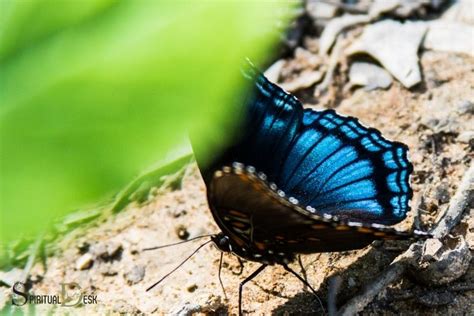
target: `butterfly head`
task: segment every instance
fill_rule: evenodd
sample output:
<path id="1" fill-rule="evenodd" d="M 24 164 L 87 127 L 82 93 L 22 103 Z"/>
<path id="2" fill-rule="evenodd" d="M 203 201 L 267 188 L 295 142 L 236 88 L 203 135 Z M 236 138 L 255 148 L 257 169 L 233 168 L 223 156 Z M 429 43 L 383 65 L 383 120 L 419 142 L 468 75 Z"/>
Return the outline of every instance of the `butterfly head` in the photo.
<path id="1" fill-rule="evenodd" d="M 211 239 L 214 243 L 216 247 L 220 250 L 224 252 L 232 252 L 232 248 L 229 237 L 225 235 L 221 232 L 211 237 Z"/>

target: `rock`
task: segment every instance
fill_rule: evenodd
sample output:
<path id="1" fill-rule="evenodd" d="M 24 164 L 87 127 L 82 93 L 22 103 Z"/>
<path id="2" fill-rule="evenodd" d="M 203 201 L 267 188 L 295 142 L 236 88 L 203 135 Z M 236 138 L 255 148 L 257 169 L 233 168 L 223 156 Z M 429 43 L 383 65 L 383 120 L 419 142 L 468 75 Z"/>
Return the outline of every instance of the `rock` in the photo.
<path id="1" fill-rule="evenodd" d="M 437 20 L 429 23 L 429 28 L 423 43 L 423 48 L 439 51 L 458 53 L 462 53 L 474 56 L 474 26 L 456 22 Z"/>
<path id="2" fill-rule="evenodd" d="M 114 312 L 122 314 L 128 314 L 132 315 L 140 314 L 141 312 L 138 308 L 124 300 L 118 300 L 114 305 L 112 309 L 113 311 Z"/>
<path id="3" fill-rule="evenodd" d="M 195 291 L 198 287 L 195 283 L 190 283 L 192 284 L 188 284 L 186 287 L 187 291 L 191 293 Z"/>
<path id="4" fill-rule="evenodd" d="M 295 50 L 294 55 L 294 61 L 298 63 L 300 70 L 309 69 L 307 68 L 315 69 L 320 66 L 325 61 L 319 55 L 315 54 L 308 50 L 301 47 L 297 47 Z"/>
<path id="5" fill-rule="evenodd" d="M 171 315 L 182 316 L 188 316 L 196 314 L 201 311 L 201 306 L 197 304 L 188 302 L 185 302 L 185 303 L 172 310 L 170 313 Z"/>
<path id="6" fill-rule="evenodd" d="M 103 261 L 108 261 L 112 260 L 119 259 L 123 249 L 121 244 L 116 242 L 108 242 L 106 243 L 99 243 L 91 247 L 91 252 L 95 257 L 105 260 Z"/>
<path id="7" fill-rule="evenodd" d="M 467 100 L 462 100 L 457 106 L 457 112 L 461 115 L 470 114 L 474 114 L 474 102 Z"/>
<path id="8" fill-rule="evenodd" d="M 264 73 L 265 77 L 272 82 L 276 84 L 277 84 L 279 79 L 280 75 L 282 69 L 285 64 L 285 60 L 284 59 L 280 59 L 270 66 Z"/>
<path id="9" fill-rule="evenodd" d="M 370 17 L 366 15 L 351 15 L 347 14 L 340 17 L 332 19 L 327 25 L 321 35 L 320 40 L 320 54 L 327 55 L 334 44 L 339 33 L 348 28 L 355 25 L 370 22 Z"/>
<path id="10" fill-rule="evenodd" d="M 182 316 L 188 316 L 192 315 L 199 314 L 221 315 L 222 309 L 227 311 L 227 306 L 223 303 L 221 298 L 218 296 L 211 295 L 206 301 L 201 304 L 193 303 L 187 301 L 182 303 L 178 306 L 172 309 L 170 312 L 171 315 Z M 228 314 L 224 312 L 223 314 Z"/>
<path id="11" fill-rule="evenodd" d="M 336 16 L 338 9 L 337 5 L 335 5 L 328 3 L 322 2 L 318 0 L 308 0 L 306 3 L 306 11 L 311 18 L 318 24 L 323 24 L 327 21 Z"/>
<path id="12" fill-rule="evenodd" d="M 131 284 L 135 284 L 143 280 L 143 279 L 145 275 L 145 266 L 139 265 L 134 265 L 131 270 L 125 274 L 125 277 L 128 283 Z"/>
<path id="13" fill-rule="evenodd" d="M 174 207 L 171 211 L 170 209 L 169 212 L 174 218 L 177 218 L 183 216 L 187 214 L 187 205 L 181 204 L 180 205 L 175 208 Z"/>
<path id="14" fill-rule="evenodd" d="M 423 251 L 423 255 L 422 260 L 425 261 L 432 260 L 434 259 L 436 254 L 443 246 L 442 242 L 438 239 L 434 238 L 431 238 L 425 241 L 425 245 Z"/>
<path id="15" fill-rule="evenodd" d="M 439 248 L 437 243 L 434 243 L 434 250 L 431 246 L 427 250 L 423 249 L 422 255 L 419 264 L 418 262 L 419 267 L 413 272 L 413 276 L 424 284 L 431 286 L 436 286 L 449 283 L 459 278 L 465 274 L 469 267 L 471 258 L 471 254 L 467 243 L 462 235 L 455 237 L 446 237 L 443 241 L 443 247 Z M 434 251 L 437 247 L 438 251 Z"/>
<path id="16" fill-rule="evenodd" d="M 80 257 L 79 258 L 76 262 L 76 269 L 79 270 L 84 270 L 88 269 L 92 266 L 93 262 L 93 257 L 90 253 L 86 253 Z"/>
<path id="17" fill-rule="evenodd" d="M 364 86 L 366 90 L 371 90 L 379 88 L 386 89 L 392 84 L 392 77 L 387 71 L 380 67 L 376 65 L 368 63 L 362 62 L 354 62 L 350 68 L 349 75 L 351 84 L 357 86 Z"/>
<path id="18" fill-rule="evenodd" d="M 427 24 L 423 22 L 406 22 L 403 24 L 393 20 L 385 20 L 381 22 L 366 26 L 362 35 L 359 39 L 348 48 L 347 54 L 365 53 L 370 55 L 380 62 L 383 66 L 388 71 L 407 88 L 412 87 L 421 81 L 421 74 L 418 62 L 418 56 L 417 54 L 420 44 L 427 29 Z"/>
<path id="19" fill-rule="evenodd" d="M 448 21 L 454 21 L 474 25 L 474 1 L 470 0 L 460 0 L 455 2 L 449 9 L 445 11 L 441 18 L 442 19 Z"/>
<path id="20" fill-rule="evenodd" d="M 441 306 L 449 304 L 453 302 L 455 298 L 454 294 L 450 292 L 441 290 L 442 291 L 431 291 L 427 293 L 424 293 L 419 296 L 416 297 L 417 302 L 418 302 L 428 307 L 434 307 Z"/>
<path id="21" fill-rule="evenodd" d="M 357 284 L 355 280 L 353 279 L 355 278 L 349 277 L 348 282 L 348 286 L 351 288 L 356 286 Z"/>
<path id="22" fill-rule="evenodd" d="M 460 125 L 456 117 L 452 115 L 444 116 L 439 115 L 442 113 L 436 113 L 438 114 L 431 117 L 424 117 L 421 119 L 421 123 L 426 126 L 430 128 L 434 133 L 459 133 Z"/>
<path id="23" fill-rule="evenodd" d="M 374 18 L 377 18 L 384 14 L 390 13 L 393 17 L 394 16 L 402 18 L 407 18 L 417 13 L 425 13 L 428 5 L 435 7 L 440 6 L 437 3 L 431 4 L 430 1 L 424 0 L 375 0 L 370 8 L 369 15 Z"/>
<path id="24" fill-rule="evenodd" d="M 183 240 L 187 240 L 189 238 L 190 234 L 186 227 L 182 225 L 180 225 L 175 228 L 175 231 L 179 239 Z"/>
<path id="25" fill-rule="evenodd" d="M 446 181 L 442 181 L 435 189 L 435 198 L 438 200 L 439 204 L 445 204 L 445 203 L 449 202 L 450 197 L 449 190 L 449 185 Z"/>
<path id="26" fill-rule="evenodd" d="M 458 141 L 462 143 L 469 144 L 474 140 L 474 131 L 467 131 L 460 133 L 456 139 Z"/>
<path id="27" fill-rule="evenodd" d="M 289 92 L 293 92 L 299 90 L 310 87 L 321 80 L 324 74 L 318 71 L 303 71 L 303 72 L 290 82 L 280 83 L 280 87 Z"/>
<path id="28" fill-rule="evenodd" d="M 375 0 L 372 4 L 369 11 L 369 16 L 372 18 L 377 18 L 381 15 L 383 14 L 394 10 L 399 6 L 400 0 Z"/>
<path id="29" fill-rule="evenodd" d="M 98 269 L 101 274 L 105 276 L 114 276 L 118 274 L 118 271 L 116 270 L 114 265 L 110 263 L 102 263 L 101 265 L 100 263 L 99 269 Z"/>

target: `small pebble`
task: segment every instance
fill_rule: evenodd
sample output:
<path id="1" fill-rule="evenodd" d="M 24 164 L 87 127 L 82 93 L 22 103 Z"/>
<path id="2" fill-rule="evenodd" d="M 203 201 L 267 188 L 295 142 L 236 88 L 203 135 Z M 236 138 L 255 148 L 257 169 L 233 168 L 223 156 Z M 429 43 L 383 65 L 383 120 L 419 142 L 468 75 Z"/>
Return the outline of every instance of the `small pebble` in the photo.
<path id="1" fill-rule="evenodd" d="M 182 240 L 187 240 L 189 238 L 190 234 L 186 228 L 185 226 L 181 225 L 176 228 L 176 233 L 179 239 L 180 238 Z"/>
<path id="2" fill-rule="evenodd" d="M 135 284 L 143 280 L 143 279 L 145 275 L 145 267 L 141 265 L 136 265 L 132 267 L 132 268 L 129 272 L 125 274 L 125 277 L 126 279 L 129 284 Z"/>
<path id="3" fill-rule="evenodd" d="M 112 242 L 107 245 L 107 254 L 108 258 L 111 258 L 117 256 L 122 250 L 122 245 L 119 243 Z"/>
<path id="4" fill-rule="evenodd" d="M 471 142 L 474 138 L 474 131 L 465 131 L 463 132 L 462 132 L 458 135 L 457 140 L 458 141 L 462 143 L 466 143 L 467 144 Z"/>
<path id="5" fill-rule="evenodd" d="M 467 114 L 474 114 L 474 102 L 467 100 L 463 100 L 465 101 L 461 101 L 457 106 L 457 109 L 458 113 L 462 115 Z"/>
<path id="6" fill-rule="evenodd" d="M 436 187 L 435 192 L 435 197 L 439 202 L 440 204 L 444 204 L 448 202 L 449 202 L 450 197 L 449 192 L 449 185 L 446 181 L 442 181 L 441 184 Z"/>
<path id="7" fill-rule="evenodd" d="M 99 271 L 102 275 L 107 276 L 114 276 L 118 274 L 117 269 L 116 271 L 112 265 L 113 264 L 107 263 L 102 263 L 99 268 Z"/>
<path id="8" fill-rule="evenodd" d="M 183 216 L 187 214 L 186 206 L 182 205 L 179 205 L 178 207 L 172 210 L 171 211 L 171 215 L 175 218 L 177 218 Z"/>
<path id="9" fill-rule="evenodd" d="M 425 261 L 429 260 L 433 260 L 438 251 L 443 247 L 443 245 L 440 240 L 435 238 L 432 238 L 425 241 L 425 246 L 423 250 L 423 256 L 422 260 Z"/>
<path id="10" fill-rule="evenodd" d="M 455 237 L 446 237 L 443 241 L 443 246 L 433 254 L 433 250 L 429 255 L 424 255 L 425 249 L 423 249 L 422 259 L 419 263 L 417 271 L 413 271 L 413 276 L 424 284 L 431 286 L 437 286 L 449 283 L 461 277 L 466 273 L 470 263 L 471 255 L 468 245 L 462 235 Z"/>
<path id="11" fill-rule="evenodd" d="M 195 291 L 198 287 L 197 285 L 193 283 L 193 284 L 188 285 L 187 287 L 187 291 L 191 293 Z"/>
<path id="12" fill-rule="evenodd" d="M 348 280 L 348 286 L 351 288 L 355 286 L 356 284 L 356 282 L 351 276 Z"/>
<path id="13" fill-rule="evenodd" d="M 390 74 L 384 69 L 374 64 L 363 62 L 354 62 L 350 68 L 349 75 L 351 84 L 355 86 L 364 86 L 367 91 L 373 90 L 378 88 L 387 89 L 392 83 L 392 78 Z"/>
<path id="14" fill-rule="evenodd" d="M 106 243 L 99 243 L 93 246 L 91 252 L 98 258 L 100 258 L 106 261 L 110 260 L 119 259 L 121 253 L 123 249 L 121 244 L 119 243 L 113 242 L 110 242 Z"/>
<path id="15" fill-rule="evenodd" d="M 88 269 L 92 266 L 93 262 L 93 258 L 91 254 L 90 253 L 86 253 L 80 257 L 79 258 L 76 262 L 76 269 L 79 270 L 84 270 Z"/>

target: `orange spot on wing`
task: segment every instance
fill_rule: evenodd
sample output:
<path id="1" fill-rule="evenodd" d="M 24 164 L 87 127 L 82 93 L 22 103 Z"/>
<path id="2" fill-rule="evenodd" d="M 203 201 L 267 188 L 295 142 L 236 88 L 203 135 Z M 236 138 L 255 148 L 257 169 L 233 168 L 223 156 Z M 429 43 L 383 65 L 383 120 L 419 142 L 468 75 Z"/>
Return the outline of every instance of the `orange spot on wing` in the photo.
<path id="1" fill-rule="evenodd" d="M 230 210 L 229 213 L 235 216 L 240 217 L 247 218 L 247 215 L 244 213 L 234 210 Z"/>
<path id="2" fill-rule="evenodd" d="M 327 225 L 321 224 L 315 224 L 311 226 L 313 229 L 323 229 L 327 228 Z"/>
<path id="3" fill-rule="evenodd" d="M 244 228 L 246 227 L 246 223 L 245 225 L 244 223 L 235 221 L 236 222 L 232 222 L 232 226 L 240 228 Z"/>
<path id="4" fill-rule="evenodd" d="M 350 227 L 348 226 L 336 226 L 335 229 L 338 230 L 342 230 L 342 231 L 346 230 L 350 230 Z"/>
<path id="5" fill-rule="evenodd" d="M 363 227 L 359 227 L 358 229 L 357 227 L 357 231 L 364 233 L 371 233 L 374 231 L 371 229 Z"/>

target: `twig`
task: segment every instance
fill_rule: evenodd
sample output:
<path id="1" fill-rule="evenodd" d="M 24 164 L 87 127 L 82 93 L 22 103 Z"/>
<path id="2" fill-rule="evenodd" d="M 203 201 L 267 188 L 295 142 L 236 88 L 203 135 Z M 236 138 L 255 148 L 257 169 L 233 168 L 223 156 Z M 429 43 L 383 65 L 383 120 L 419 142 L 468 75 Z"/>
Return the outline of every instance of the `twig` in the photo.
<path id="1" fill-rule="evenodd" d="M 328 300 L 328 314 L 329 316 L 333 316 L 337 315 L 337 301 L 336 303 L 337 294 L 339 291 L 340 287 L 342 283 L 342 278 L 339 276 L 334 276 L 329 280 L 328 297 L 327 302 Z"/>
<path id="2" fill-rule="evenodd" d="M 394 259 L 394 260 L 389 266 L 376 280 L 366 287 L 362 294 L 355 296 L 350 300 L 339 310 L 338 315 L 345 316 L 356 314 L 361 311 L 382 291 L 389 285 L 402 276 L 406 269 L 408 261 L 412 260 L 412 257 L 415 256 L 414 243 L 406 252 Z"/>
<path id="3" fill-rule="evenodd" d="M 339 310 L 338 315 L 353 315 L 363 310 L 375 297 L 378 294 L 403 275 L 409 262 L 416 260 L 418 256 L 416 249 L 420 249 L 423 245 L 420 241 L 411 245 L 409 249 L 395 259 L 390 265 L 376 280 L 366 287 L 363 293 L 354 297 L 350 300 Z M 431 232 L 435 237 L 440 238 L 448 234 L 453 227 L 457 225 L 466 207 L 469 203 L 469 199 L 472 189 L 474 173 L 474 167 L 471 166 L 463 178 L 459 187 L 456 193 L 450 202 L 448 210 L 443 218 Z"/>
<path id="4" fill-rule="evenodd" d="M 457 225 L 457 224 L 461 218 L 463 212 L 467 206 L 470 202 L 469 200 L 473 190 L 474 190 L 474 164 L 468 170 L 464 176 L 458 189 L 456 193 L 451 200 L 448 208 L 446 212 L 436 227 L 432 230 L 431 234 L 436 238 L 441 238 L 448 234 L 453 227 Z"/>
<path id="5" fill-rule="evenodd" d="M 334 45 L 329 61 L 329 65 L 323 80 L 316 88 L 314 94 L 316 96 L 321 94 L 328 89 L 329 86 L 332 81 L 334 73 L 339 62 L 340 56 L 342 53 L 342 39 L 341 35 L 337 35 L 336 42 Z"/>

